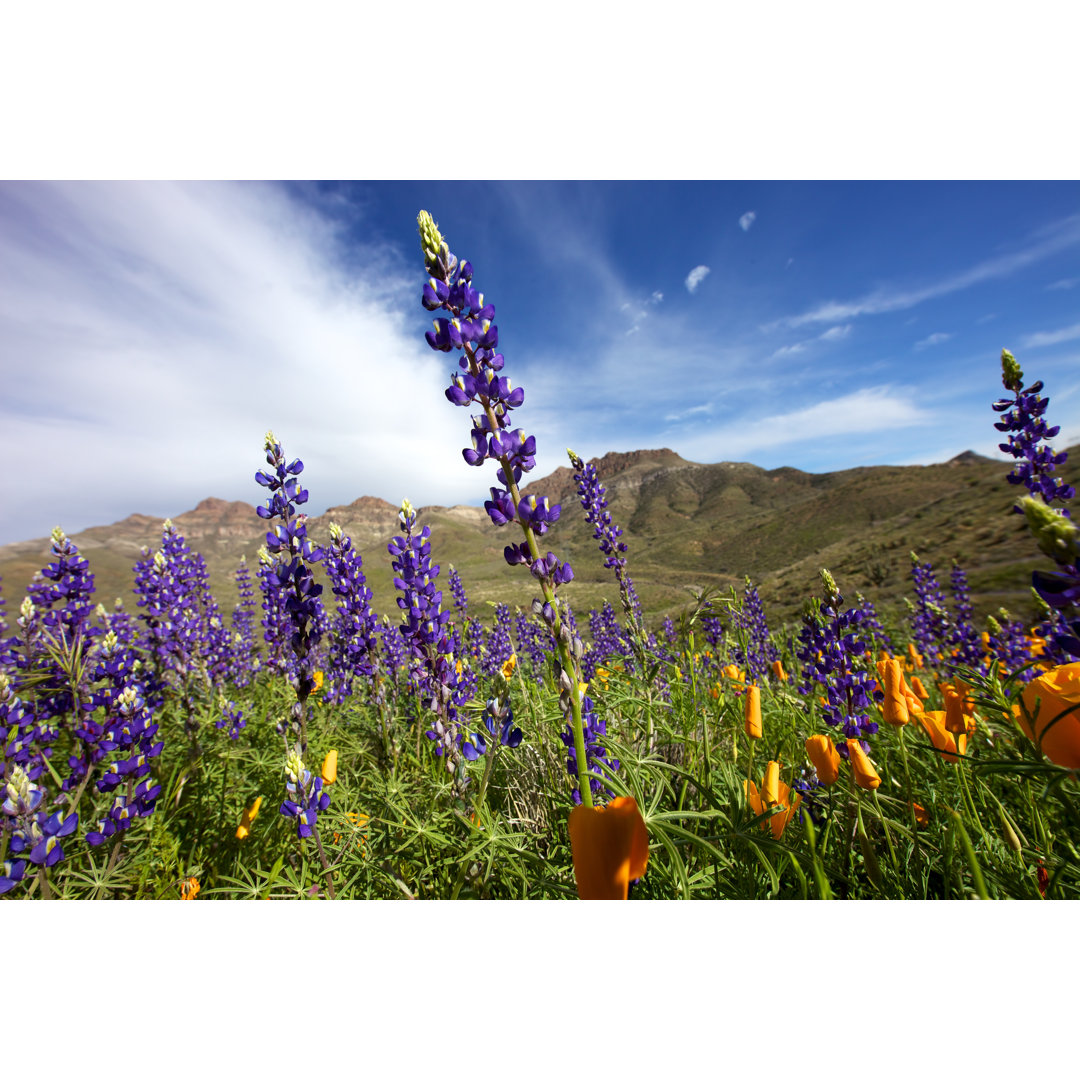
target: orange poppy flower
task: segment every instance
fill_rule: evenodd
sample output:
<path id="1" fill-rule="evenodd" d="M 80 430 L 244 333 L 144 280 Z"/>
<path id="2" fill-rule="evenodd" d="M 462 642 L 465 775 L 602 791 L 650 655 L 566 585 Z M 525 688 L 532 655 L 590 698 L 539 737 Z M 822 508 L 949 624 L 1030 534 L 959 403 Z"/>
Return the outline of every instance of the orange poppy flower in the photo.
<path id="1" fill-rule="evenodd" d="M 605 806 L 589 808 L 582 805 L 573 808 L 568 819 L 575 876 L 579 897 L 584 900 L 601 899 L 626 899 L 630 881 L 641 877 L 645 872 L 648 860 L 648 832 L 635 800 L 629 797 L 618 797 Z"/>
<path id="2" fill-rule="evenodd" d="M 745 686 L 744 674 L 735 664 L 730 664 L 724 668 L 722 674 L 732 681 L 738 689 L 743 689 Z"/>
<path id="3" fill-rule="evenodd" d="M 250 834 L 252 824 L 257 816 L 263 800 L 261 795 L 256 797 L 252 805 L 244 810 L 241 821 L 236 831 L 236 838 L 240 840 L 246 839 Z"/>
<path id="4" fill-rule="evenodd" d="M 321 769 L 321 775 L 325 784 L 332 784 L 336 782 L 337 776 L 338 752 L 335 748 L 327 754 L 323 761 Z"/>
<path id="5" fill-rule="evenodd" d="M 918 716 L 919 721 L 929 736 L 933 745 L 942 755 L 947 762 L 956 763 L 966 750 L 967 736 L 964 732 L 955 735 L 946 728 L 946 712 L 938 710 L 927 710 Z"/>
<path id="6" fill-rule="evenodd" d="M 889 660 L 878 665 L 881 671 L 884 697 L 882 704 L 883 719 L 888 723 L 897 726 L 905 726 L 910 720 L 903 674 L 899 660 Z"/>
<path id="7" fill-rule="evenodd" d="M 1023 708 L 1018 719 L 1026 735 L 1040 746 L 1043 753 L 1055 764 L 1072 769 L 1080 769 L 1080 661 L 1053 668 L 1027 685 L 1021 696 Z"/>
<path id="8" fill-rule="evenodd" d="M 789 807 L 790 788 L 779 779 L 779 763 L 771 760 L 767 765 L 760 795 L 756 786 L 752 780 L 743 781 L 748 802 L 755 815 L 761 815 L 776 805 L 784 809 L 777 813 L 759 824 L 763 830 L 770 825 L 775 839 L 780 839 L 787 824 L 796 812 L 801 801 L 801 795 L 797 795 Z"/>
<path id="9" fill-rule="evenodd" d="M 775 677 L 780 681 L 788 681 L 789 678 L 784 669 L 781 661 L 778 659 L 772 662 L 772 669 Z"/>
<path id="10" fill-rule="evenodd" d="M 201 889 L 201 887 L 196 877 L 191 877 L 182 882 L 181 887 L 181 900 L 195 900 Z"/>
<path id="11" fill-rule="evenodd" d="M 867 790 L 874 790 L 880 785 L 881 779 L 873 765 L 862 748 L 858 739 L 847 739 L 846 744 L 849 754 L 849 761 L 853 770 L 856 784 L 860 787 Z"/>
<path id="12" fill-rule="evenodd" d="M 922 655 L 918 653 L 917 649 L 913 643 L 909 643 L 907 649 L 907 653 L 911 663 L 916 668 L 923 669 L 924 663 Z"/>
<path id="13" fill-rule="evenodd" d="M 818 779 L 823 785 L 828 786 L 836 782 L 839 777 L 841 759 L 831 739 L 825 735 L 821 734 L 809 737 L 805 743 L 805 750 L 816 771 Z"/>
<path id="14" fill-rule="evenodd" d="M 913 802 L 911 805 L 913 810 L 916 823 L 921 826 L 928 825 L 930 820 L 929 815 L 925 809 L 920 804 Z"/>
<path id="15" fill-rule="evenodd" d="M 964 692 L 958 690 L 952 685 L 946 684 L 942 690 L 946 706 L 945 713 L 945 726 L 948 731 L 957 734 L 975 735 L 976 727 L 970 699 Z"/>
<path id="16" fill-rule="evenodd" d="M 913 694 L 917 696 L 920 700 L 925 701 L 929 696 L 921 680 L 918 676 L 913 676 L 910 684 Z"/>
<path id="17" fill-rule="evenodd" d="M 762 719 L 760 703 L 760 688 L 752 684 L 748 689 L 744 705 L 745 730 L 748 737 L 758 739 L 762 737 Z"/>

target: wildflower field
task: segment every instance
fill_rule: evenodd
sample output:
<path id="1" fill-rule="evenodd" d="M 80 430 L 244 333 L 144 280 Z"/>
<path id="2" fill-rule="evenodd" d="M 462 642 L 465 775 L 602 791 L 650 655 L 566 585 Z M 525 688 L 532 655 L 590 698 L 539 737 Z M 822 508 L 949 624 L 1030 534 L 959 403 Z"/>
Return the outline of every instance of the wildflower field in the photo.
<path id="1" fill-rule="evenodd" d="M 462 454 L 490 495 L 484 506 L 505 547 L 508 579 L 528 580 L 535 596 L 529 608 L 480 610 L 407 499 L 389 548 L 399 619 L 378 618 L 354 540 L 337 525 L 325 536 L 307 535 L 305 465 L 268 432 L 255 482 L 265 490 L 266 541 L 257 566 L 238 565 L 239 606 L 224 612 L 210 592 L 206 563 L 170 522 L 133 568 L 137 612 L 98 605 L 91 566 L 59 528 L 52 535 L 53 557 L 22 599 L 0 607 L 0 737 L 4 741 L 0 887 L 3 898 L 126 899 L 1076 899 L 1080 889 L 1080 536 L 1068 510 L 1075 491 L 1060 479 L 1047 398 L 1007 350 L 1000 357 L 1005 397 L 987 408 L 1016 464 L 1006 480 L 1023 494 L 1016 507 L 1046 561 L 1031 582 L 1041 616 L 1034 625 L 1007 615 L 976 621 L 963 566 L 935 567 L 912 552 L 909 610 L 887 619 L 825 568 L 798 624 L 772 625 L 751 578 L 736 592 L 696 591 L 678 619 L 650 620 L 634 589 L 631 558 L 595 467 L 569 452 L 580 500 L 622 604 L 575 612 L 567 599 L 575 572 L 557 553 L 560 506 L 520 491 L 540 449 L 515 419 L 527 396 L 506 374 L 493 305 L 478 289 L 471 264 L 453 254 L 431 216 L 421 211 L 417 290 L 434 323 L 426 342 L 457 361 L 445 398 L 472 418 Z"/>

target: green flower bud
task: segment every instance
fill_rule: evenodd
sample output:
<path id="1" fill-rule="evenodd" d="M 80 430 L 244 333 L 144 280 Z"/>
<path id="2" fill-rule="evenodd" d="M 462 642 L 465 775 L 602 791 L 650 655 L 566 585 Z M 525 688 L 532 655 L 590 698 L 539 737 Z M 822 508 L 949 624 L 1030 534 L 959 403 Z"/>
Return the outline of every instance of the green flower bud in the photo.
<path id="1" fill-rule="evenodd" d="M 427 211 L 421 210 L 418 215 L 417 222 L 421 240 L 421 246 L 427 264 L 431 264 L 436 260 L 442 249 L 444 241 L 436 223 Z"/>
<path id="2" fill-rule="evenodd" d="M 1013 354 L 1008 349 L 1002 349 L 1001 360 L 1003 375 L 1003 384 L 1006 389 L 1016 391 L 1022 388 L 1023 380 L 1023 373 Z"/>
<path id="3" fill-rule="evenodd" d="M 1023 511 L 1029 528 L 1042 552 L 1060 564 L 1069 564 L 1080 556 L 1080 535 L 1075 524 L 1060 512 L 1046 505 L 1042 500 L 1028 496 L 1019 500 L 1018 504 Z"/>

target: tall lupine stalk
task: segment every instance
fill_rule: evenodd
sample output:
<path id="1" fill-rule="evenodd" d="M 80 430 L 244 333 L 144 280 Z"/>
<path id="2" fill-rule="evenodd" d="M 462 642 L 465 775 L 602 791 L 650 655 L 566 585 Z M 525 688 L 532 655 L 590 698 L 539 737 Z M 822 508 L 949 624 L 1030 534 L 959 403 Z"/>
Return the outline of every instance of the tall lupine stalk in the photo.
<path id="1" fill-rule="evenodd" d="M 641 605 L 633 582 L 627 570 L 627 545 L 621 538 L 623 530 L 613 522 L 609 509 L 605 487 L 601 484 L 595 464 L 585 462 L 569 448 L 567 453 L 574 471 L 574 480 L 577 485 L 578 495 L 588 522 L 594 527 L 593 536 L 605 558 L 604 566 L 614 571 L 625 616 L 634 629 L 635 636 L 644 644 L 645 630 Z"/>
<path id="2" fill-rule="evenodd" d="M 493 677 L 514 653 L 514 645 L 511 634 L 511 612 L 506 604 L 497 604 L 495 610 L 495 621 L 487 638 L 481 665 L 481 673 L 488 678 Z"/>
<path id="3" fill-rule="evenodd" d="M 291 683 L 295 684 L 296 657 L 291 647 L 292 624 L 286 604 L 287 596 L 278 579 L 276 561 L 264 545 L 258 550 L 259 566 L 257 573 L 261 595 L 263 637 L 268 647 L 265 667 L 282 675 Z"/>
<path id="4" fill-rule="evenodd" d="M 1067 507 L 1053 508 L 1053 502 L 1067 503 L 1075 496 L 1075 489 L 1051 474 L 1068 459 L 1065 452 L 1056 453 L 1042 442 L 1059 434 L 1059 426 L 1048 427 L 1043 417 L 1050 399 L 1039 396 L 1044 384 L 1040 381 L 1023 388 L 1023 371 L 1009 350 L 1003 350 L 1001 358 L 1004 388 L 1013 392 L 1013 399 L 1000 400 L 991 406 L 997 412 L 1005 412 L 1003 420 L 994 425 L 998 430 L 1010 432 L 1009 441 L 1000 445 L 1001 449 L 1020 460 L 1007 478 L 1011 484 L 1024 484 L 1032 494 L 1019 500 L 1014 510 L 1023 513 L 1041 551 L 1057 563 L 1057 571 L 1035 570 L 1032 576 L 1032 586 L 1045 603 L 1057 613 L 1064 627 L 1055 634 L 1054 643 L 1056 650 L 1080 659 L 1080 534 Z"/>
<path id="5" fill-rule="evenodd" d="M 510 565 L 526 565 L 538 583 L 543 597 L 534 601 L 534 612 L 540 616 L 556 638 L 560 668 L 560 701 L 573 742 L 573 761 L 581 799 L 588 808 L 593 804 L 582 715 L 583 697 L 580 664 L 582 644 L 560 611 L 559 586 L 573 579 L 572 568 L 550 552 L 541 556 L 538 541 L 559 518 L 560 507 L 548 507 L 546 499 L 521 495 L 518 485 L 523 474 L 535 467 L 535 438 L 510 427 L 510 413 L 524 402 L 524 393 L 501 374 L 505 358 L 495 351 L 499 332 L 492 320 L 496 311 L 472 285 L 473 267 L 452 254 L 429 213 L 422 210 L 417 218 L 428 279 L 423 291 L 423 306 L 429 311 L 444 310 L 450 318 L 436 317 L 434 331 L 427 331 L 426 340 L 435 351 L 460 351 L 459 372 L 454 374 L 445 395 L 455 406 L 479 406 L 480 414 L 473 417 L 472 446 L 462 451 L 465 461 L 479 467 L 489 458 L 498 463 L 497 478 L 502 487 L 493 487 L 485 507 L 494 525 L 501 527 L 516 519 L 522 531 L 522 542 L 505 547 L 504 556 Z"/>
<path id="6" fill-rule="evenodd" d="M 874 703 L 874 680 L 866 668 L 863 614 L 859 608 L 844 609 L 842 596 L 830 572 L 823 569 L 821 576 L 824 589 L 821 601 L 812 603 L 804 616 L 800 637 L 802 647 L 798 654 L 803 664 L 803 681 L 799 687 L 800 694 L 814 694 L 815 685 L 824 690 L 826 697 L 823 716 L 826 725 L 843 733 L 844 740 L 855 739 L 865 742 L 866 737 L 877 732 L 878 724 L 870 719 L 869 712 Z M 845 741 L 836 746 L 841 757 L 849 755 Z"/>
<path id="7" fill-rule="evenodd" d="M 254 592 L 246 556 L 242 556 L 234 576 L 240 600 L 231 615 L 231 628 L 233 635 L 233 654 L 234 658 L 233 679 L 236 685 L 242 688 L 249 685 L 255 669 L 256 651 L 254 640 Z"/>
<path id="8" fill-rule="evenodd" d="M 745 656 L 739 648 L 732 649 L 736 663 L 745 664 L 748 673 L 753 680 L 759 680 L 767 673 L 772 663 L 780 657 L 771 640 L 763 605 L 756 587 L 748 576 L 745 580 L 743 602 L 732 614 L 732 628 L 737 636 L 746 638 Z"/>
<path id="9" fill-rule="evenodd" d="M 860 593 L 856 593 L 856 600 L 862 615 L 862 624 L 865 632 L 869 637 L 876 649 L 883 649 L 891 654 L 893 650 L 892 641 L 882 624 L 872 601 L 864 597 Z"/>
<path id="10" fill-rule="evenodd" d="M 338 599 L 337 611 L 332 621 L 328 662 L 326 701 L 339 703 L 352 694 L 354 679 L 370 680 L 374 675 L 374 664 L 378 618 L 371 608 L 372 592 L 367 586 L 361 556 L 350 537 L 335 523 L 329 525 L 331 544 L 326 553 L 325 567 L 333 593 Z"/>
<path id="11" fill-rule="evenodd" d="M 947 652 L 952 630 L 944 594 L 938 582 L 931 563 L 921 562 L 915 552 L 911 552 L 912 578 L 916 595 L 916 601 L 912 613 L 912 631 L 916 646 L 920 652 L 932 660 L 941 660 Z"/>
<path id="12" fill-rule="evenodd" d="M 965 665 L 972 668 L 979 668 L 983 655 L 979 633 L 975 625 L 973 608 L 970 602 L 970 593 L 966 573 L 958 563 L 954 562 L 950 577 L 950 583 L 954 605 L 954 617 L 948 641 L 951 647 L 953 664 Z"/>
<path id="13" fill-rule="evenodd" d="M 266 536 L 266 548 L 273 564 L 267 568 L 268 584 L 279 587 L 290 630 L 289 644 L 296 659 L 296 701 L 293 707 L 293 717 L 299 731 L 299 756 L 306 754 L 308 700 L 315 686 L 313 653 L 321 635 L 316 622 L 321 606 L 319 599 L 323 587 L 314 580 L 312 566 L 323 559 L 325 552 L 308 541 L 306 530 L 307 516 L 295 509 L 308 501 L 308 494 L 297 478 L 304 468 L 300 458 L 287 463 L 282 448 L 272 432 L 267 432 L 264 442 L 267 463 L 274 471 L 259 470 L 255 481 L 272 492 L 265 505 L 256 508 L 258 515 L 266 521 L 280 520 Z"/>
<path id="14" fill-rule="evenodd" d="M 431 562 L 430 528 L 425 525 L 418 536 L 413 534 L 417 514 L 408 500 L 403 500 L 398 516 L 405 535 L 392 539 L 387 548 L 393 559 L 394 585 L 403 594 L 396 599 L 402 614 L 401 632 L 413 660 L 420 691 L 433 715 L 427 737 L 435 742 L 436 755 L 445 759 L 445 767 L 453 778 L 456 794 L 463 796 L 467 781 L 464 762 L 475 760 L 485 752 L 486 745 L 482 737 L 466 731 L 458 722 L 457 705 L 461 704 L 464 691 L 460 685 L 448 626 L 451 612 L 442 610 L 442 593 L 435 584 L 441 568 Z"/>
<path id="15" fill-rule="evenodd" d="M 261 519 L 278 522 L 266 536 L 266 551 L 271 563 L 264 566 L 268 592 L 282 598 L 290 629 L 289 644 L 296 661 L 296 700 L 291 711 L 299 739 L 290 751 L 286 738 L 286 798 L 279 808 L 282 815 L 295 818 L 298 839 L 314 838 L 331 898 L 335 897 L 331 873 L 317 827 L 317 814 L 329 808 L 329 795 L 322 790 L 323 781 L 304 766 L 303 758 L 307 750 L 308 699 L 315 686 L 314 651 L 320 636 L 319 622 L 321 585 L 314 581 L 312 566 L 324 557 L 322 548 L 313 547 L 306 534 L 307 515 L 295 509 L 308 501 L 308 492 L 297 479 L 305 466 L 299 458 L 287 463 L 282 448 L 271 430 L 264 437 L 265 461 L 274 471 L 259 470 L 254 479 L 271 493 L 264 506 L 255 508 Z"/>

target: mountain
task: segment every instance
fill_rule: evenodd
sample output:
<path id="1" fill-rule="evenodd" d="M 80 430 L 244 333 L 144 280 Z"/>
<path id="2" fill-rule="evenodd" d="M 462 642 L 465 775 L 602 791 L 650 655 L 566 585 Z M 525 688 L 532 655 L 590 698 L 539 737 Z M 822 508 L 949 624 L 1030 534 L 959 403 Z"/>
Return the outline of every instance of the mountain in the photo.
<path id="1" fill-rule="evenodd" d="M 796 619 L 807 595 L 818 593 L 820 568 L 829 567 L 847 598 L 859 591 L 884 608 L 903 615 L 902 597 L 911 595 L 909 551 L 932 562 L 946 591 L 952 558 L 967 570 L 977 613 L 984 615 L 1003 605 L 1028 619 L 1034 612 L 1029 586 L 1031 569 L 1048 564 L 1029 537 L 1022 517 L 1009 511 L 1022 489 L 1006 483 L 1009 465 L 966 451 L 946 463 L 926 466 L 877 466 L 814 474 L 787 467 L 768 470 L 746 463 L 697 464 L 667 449 L 608 454 L 594 461 L 607 492 L 612 519 L 624 529 L 630 569 L 648 616 L 676 615 L 689 600 L 688 586 L 741 587 L 747 574 L 758 584 L 771 624 Z M 429 507 L 418 509 L 418 522 L 432 529 L 433 558 L 442 565 L 454 564 L 461 573 L 474 614 L 488 613 L 487 600 L 526 606 L 537 590 L 529 575 L 505 565 L 501 549 L 515 538 L 515 526 L 495 529 L 480 506 Z M 215 594 L 226 612 L 237 601 L 233 573 L 242 554 L 254 571 L 266 528 L 250 504 L 210 498 L 172 520 L 191 546 L 206 557 Z M 568 600 L 581 613 L 609 598 L 618 610 L 617 589 L 591 536 L 569 467 L 562 467 L 522 489 L 562 505 L 562 517 L 549 536 L 549 546 L 574 566 L 575 580 L 565 589 Z M 360 549 L 378 612 L 397 617 L 386 543 L 398 532 L 397 508 L 382 500 L 365 496 L 309 520 L 308 533 L 318 543 L 327 543 L 331 520 L 342 526 Z M 134 513 L 116 524 L 91 528 L 71 536 L 95 572 L 98 597 L 107 604 L 120 595 L 134 612 L 131 568 L 143 548 L 160 546 L 162 520 Z M 49 540 L 45 538 L 0 547 L 0 568 L 10 623 L 32 574 L 49 561 Z M 1080 447 L 1074 447 L 1061 475 L 1080 487 Z"/>

